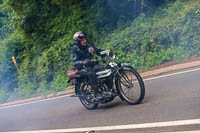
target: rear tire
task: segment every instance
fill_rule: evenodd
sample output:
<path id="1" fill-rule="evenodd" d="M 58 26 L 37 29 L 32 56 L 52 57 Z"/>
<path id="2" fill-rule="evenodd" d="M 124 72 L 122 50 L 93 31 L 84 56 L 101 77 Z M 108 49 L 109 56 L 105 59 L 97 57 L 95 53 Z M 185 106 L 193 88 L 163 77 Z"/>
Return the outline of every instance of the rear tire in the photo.
<path id="1" fill-rule="evenodd" d="M 89 110 L 92 110 L 97 109 L 98 105 L 98 103 L 95 103 L 91 101 L 91 92 L 92 88 L 91 90 L 92 87 L 88 84 L 82 84 L 81 87 L 80 91 L 81 89 L 81 95 L 83 96 L 79 96 L 79 98 L 83 106 Z"/>
<path id="2" fill-rule="evenodd" d="M 141 77 L 137 71 L 132 68 L 128 69 L 124 69 L 120 71 L 121 76 L 118 77 L 116 82 L 116 86 L 119 91 L 120 95 L 119 95 L 122 101 L 123 100 L 127 102 L 127 103 L 132 105 L 139 104 L 140 104 L 143 99 L 144 99 L 145 93 L 145 86 L 143 81 Z M 131 94 L 127 94 L 132 91 L 133 93 Z"/>

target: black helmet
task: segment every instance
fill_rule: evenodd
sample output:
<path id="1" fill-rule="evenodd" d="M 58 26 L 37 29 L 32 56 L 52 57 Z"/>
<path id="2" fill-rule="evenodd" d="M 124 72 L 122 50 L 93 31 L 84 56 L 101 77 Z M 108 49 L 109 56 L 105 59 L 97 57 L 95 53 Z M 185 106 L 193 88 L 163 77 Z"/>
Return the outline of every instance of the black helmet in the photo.
<path id="1" fill-rule="evenodd" d="M 75 44 L 79 44 L 81 39 L 86 38 L 86 37 L 85 33 L 84 33 L 80 31 L 78 32 L 76 32 L 73 37 Z"/>

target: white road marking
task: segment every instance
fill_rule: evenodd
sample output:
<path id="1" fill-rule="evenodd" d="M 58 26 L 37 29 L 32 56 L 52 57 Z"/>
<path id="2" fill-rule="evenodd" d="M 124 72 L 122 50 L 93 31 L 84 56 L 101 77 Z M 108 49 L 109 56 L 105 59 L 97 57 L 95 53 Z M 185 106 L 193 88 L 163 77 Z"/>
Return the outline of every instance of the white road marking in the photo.
<path id="1" fill-rule="evenodd" d="M 171 132 L 160 132 L 163 133 L 200 133 L 200 130 L 196 130 L 194 131 L 183 131 Z"/>
<path id="2" fill-rule="evenodd" d="M 4 133 L 60 133 L 79 132 L 84 132 L 93 130 L 96 131 L 101 131 L 116 130 L 120 130 L 135 129 L 139 129 L 160 127 L 164 127 L 179 126 L 189 125 L 200 124 L 200 119 L 189 119 L 191 120 L 186 120 L 170 121 L 164 122 L 148 123 L 138 124 L 122 125 L 110 126 L 94 127 L 79 128 L 69 129 L 60 129 L 46 130 L 24 131 L 8 132 L 1 132 Z"/>
<path id="3" fill-rule="evenodd" d="M 73 94 L 69 94 L 69 95 L 58 96 L 56 97 L 45 99 L 35 101 L 31 102 L 18 104 L 14 105 L 10 105 L 2 107 L 0 107 L 0 109 L 4 108 L 8 108 L 21 106 L 29 104 L 43 102 L 55 99 L 57 99 L 70 96 Z M 180 72 L 169 74 L 155 77 L 151 78 L 145 79 L 142 81 L 147 81 L 156 79 L 163 78 L 176 75 L 187 73 L 191 72 L 198 71 L 200 70 L 200 68 L 196 68 L 198 69 L 194 69 Z"/>
<path id="4" fill-rule="evenodd" d="M 151 78 L 145 79 L 143 80 L 146 81 L 157 79 L 163 78 L 176 75 L 187 73 L 191 72 L 198 71 L 200 70 L 200 68 L 198 68 L 196 69 L 188 70 L 180 72 L 169 74 L 155 77 Z"/>
<path id="5" fill-rule="evenodd" d="M 55 99 L 63 98 L 64 97 L 68 97 L 72 95 L 73 94 L 68 94 L 70 95 L 64 95 L 50 98 L 46 99 L 43 99 L 35 101 L 24 103 L 13 105 L 9 105 L 4 107 L 0 107 L 0 109 L 2 109 L 5 108 L 3 109 L 7 108 L 16 107 L 30 104 L 35 103 L 43 102 Z"/>

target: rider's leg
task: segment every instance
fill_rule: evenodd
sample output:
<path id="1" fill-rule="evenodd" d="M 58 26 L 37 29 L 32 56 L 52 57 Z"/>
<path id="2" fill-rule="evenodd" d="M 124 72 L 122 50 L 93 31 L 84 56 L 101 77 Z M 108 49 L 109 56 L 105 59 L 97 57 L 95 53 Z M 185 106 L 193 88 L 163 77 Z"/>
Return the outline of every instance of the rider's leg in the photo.
<path id="1" fill-rule="evenodd" d="M 93 89 L 95 93 L 95 97 L 100 100 L 101 99 L 103 98 L 103 95 L 99 93 L 99 91 L 97 79 L 96 72 L 93 70 L 92 70 L 88 72 L 88 76 L 90 84 L 91 84 L 92 88 Z"/>
<path id="2" fill-rule="evenodd" d="M 98 93 L 98 89 L 97 78 L 96 73 L 92 70 L 91 69 L 88 73 L 88 77 L 90 85 L 91 85 L 93 90 L 94 90 L 95 93 Z"/>
<path id="3" fill-rule="evenodd" d="M 90 86 L 91 85 L 93 92 L 94 90 L 95 96 L 99 99 L 101 99 L 103 97 L 100 93 L 99 95 L 98 86 L 98 85 L 96 73 L 95 71 L 89 68 L 81 70 L 80 69 L 80 73 L 81 77 L 87 77 L 89 81 Z"/>
<path id="4" fill-rule="evenodd" d="M 78 95 L 76 96 L 81 95 L 80 89 L 82 80 L 82 78 L 87 78 L 88 74 L 87 75 L 87 70 L 85 69 L 81 69 L 83 70 L 79 70 L 78 73 L 80 76 L 81 77 L 77 79 L 77 83 L 75 85 L 75 94 Z"/>
<path id="5" fill-rule="evenodd" d="M 76 95 L 80 95 L 80 83 L 78 81 L 75 85 L 75 93 Z"/>

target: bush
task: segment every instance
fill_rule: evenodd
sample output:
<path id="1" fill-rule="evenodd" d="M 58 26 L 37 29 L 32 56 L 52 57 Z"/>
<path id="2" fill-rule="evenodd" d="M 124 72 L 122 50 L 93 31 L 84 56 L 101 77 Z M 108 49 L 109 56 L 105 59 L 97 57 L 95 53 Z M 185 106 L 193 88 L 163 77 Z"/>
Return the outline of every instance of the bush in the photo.
<path id="1" fill-rule="evenodd" d="M 17 70 L 13 62 L 12 61 L 12 56 L 13 56 L 17 57 L 19 52 L 21 48 L 20 47 L 22 41 L 19 35 L 17 34 L 12 34 L 6 39 L 0 42 L 0 84 L 5 90 L 9 91 L 13 91 L 13 88 L 17 87 L 18 78 L 17 71 Z"/>
<path id="2" fill-rule="evenodd" d="M 158 65 L 164 62 L 174 60 L 181 60 L 193 55 L 199 55 L 200 43 L 199 36 L 200 32 L 200 15 L 198 11 L 199 9 L 198 5 L 198 1 L 192 0 L 190 2 L 186 1 L 177 1 L 173 3 L 169 2 L 168 4 L 164 5 L 159 8 L 153 13 L 146 13 L 142 14 L 133 21 L 131 25 L 122 30 L 117 29 L 112 33 L 107 36 L 109 37 L 102 41 L 106 47 L 118 52 L 119 60 L 122 61 L 128 61 L 132 62 L 133 66 L 138 69 L 151 67 L 155 65 Z"/>
<path id="3" fill-rule="evenodd" d="M 0 88 L 0 104 L 5 103 L 7 100 L 9 96 L 9 95 L 4 89 Z"/>
<path id="4" fill-rule="evenodd" d="M 52 81 L 50 87 L 55 91 L 53 92 L 58 92 L 63 90 L 68 86 L 69 86 L 67 83 L 67 78 L 65 73 L 60 73 L 62 74 L 58 74 L 56 75 L 54 81 L 53 79 L 53 83 Z"/>

